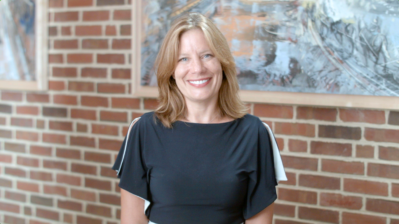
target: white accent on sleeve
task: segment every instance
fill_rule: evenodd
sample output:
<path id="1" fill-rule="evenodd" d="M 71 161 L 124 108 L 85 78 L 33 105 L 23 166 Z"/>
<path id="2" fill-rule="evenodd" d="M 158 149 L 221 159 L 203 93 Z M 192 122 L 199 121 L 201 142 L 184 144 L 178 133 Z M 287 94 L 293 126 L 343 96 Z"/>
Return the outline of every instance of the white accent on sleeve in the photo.
<path id="1" fill-rule="evenodd" d="M 285 171 L 280 154 L 278 146 L 273 133 L 269 126 L 264 122 L 263 122 L 269 134 L 270 140 L 272 147 L 273 153 L 273 157 L 275 169 L 275 174 L 277 183 L 280 181 L 287 181 L 287 179 Z"/>

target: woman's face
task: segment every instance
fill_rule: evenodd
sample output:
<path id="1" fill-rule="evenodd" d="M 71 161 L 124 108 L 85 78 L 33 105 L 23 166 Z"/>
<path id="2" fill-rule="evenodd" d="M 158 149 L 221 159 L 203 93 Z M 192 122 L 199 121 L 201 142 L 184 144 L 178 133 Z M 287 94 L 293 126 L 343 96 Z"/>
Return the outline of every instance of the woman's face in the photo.
<path id="1" fill-rule="evenodd" d="M 204 103 L 215 103 L 217 102 L 219 90 L 221 86 L 223 77 L 221 64 L 210 49 L 203 33 L 200 29 L 192 29 L 182 34 L 180 41 L 178 60 L 176 68 L 173 76 L 179 89 L 184 96 L 187 103 L 191 102 Z"/>

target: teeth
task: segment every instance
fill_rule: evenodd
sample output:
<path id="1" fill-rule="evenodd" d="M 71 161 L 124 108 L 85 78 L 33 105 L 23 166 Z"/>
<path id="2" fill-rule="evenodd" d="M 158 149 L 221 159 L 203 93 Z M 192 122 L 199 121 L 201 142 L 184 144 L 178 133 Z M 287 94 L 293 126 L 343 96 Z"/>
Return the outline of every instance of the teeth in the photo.
<path id="1" fill-rule="evenodd" d="M 205 80 L 193 81 L 189 81 L 190 83 L 198 85 L 205 83 L 210 79 L 207 79 Z"/>

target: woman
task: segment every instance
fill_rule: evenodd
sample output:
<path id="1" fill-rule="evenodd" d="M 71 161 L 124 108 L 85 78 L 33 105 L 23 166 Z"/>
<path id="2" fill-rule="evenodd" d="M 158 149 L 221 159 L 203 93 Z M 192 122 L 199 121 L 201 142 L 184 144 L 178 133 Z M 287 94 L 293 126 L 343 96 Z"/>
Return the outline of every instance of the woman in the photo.
<path id="1" fill-rule="evenodd" d="M 234 60 L 224 37 L 211 21 L 198 13 L 191 13 L 174 23 L 164 40 L 156 61 L 160 105 L 155 112 L 147 113 L 140 118 L 133 121 L 114 166 L 120 178 L 122 212 L 121 219 L 123 224 L 142 224 L 146 223 L 167 224 L 245 224 L 272 223 L 273 203 L 277 197 L 275 187 L 278 180 L 286 179 L 278 149 L 273 155 L 272 148 L 276 149 L 274 137 L 269 135 L 268 128 L 256 117 L 246 114 L 246 108 L 238 97 L 238 87 Z M 280 169 L 274 169 L 275 164 Z M 276 175 L 275 170 L 281 172 Z"/>

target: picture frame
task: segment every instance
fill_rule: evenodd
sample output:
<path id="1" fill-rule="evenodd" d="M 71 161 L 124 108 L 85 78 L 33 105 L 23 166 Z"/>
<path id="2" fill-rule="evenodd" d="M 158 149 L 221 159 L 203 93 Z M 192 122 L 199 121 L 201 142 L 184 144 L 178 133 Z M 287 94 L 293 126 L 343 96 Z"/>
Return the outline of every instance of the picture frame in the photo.
<path id="1" fill-rule="evenodd" d="M 239 95 L 244 102 L 253 103 L 261 103 L 295 105 L 321 107 L 333 107 L 354 108 L 399 110 L 399 97 L 391 96 L 360 95 L 342 94 L 315 93 L 299 92 L 268 91 L 248 90 L 240 90 Z M 134 97 L 157 98 L 158 96 L 158 92 L 157 87 L 151 86 L 145 86 L 141 85 L 141 40 L 143 37 L 141 30 L 144 23 L 141 20 L 143 11 L 141 7 L 141 1 L 132 1 L 132 16 L 133 20 L 132 27 L 132 93 Z"/>
<path id="2" fill-rule="evenodd" d="M 34 9 L 34 41 L 35 45 L 34 46 L 34 62 L 29 63 L 34 64 L 34 68 L 30 70 L 32 70 L 31 80 L 27 80 L 23 78 L 10 80 L 11 79 L 0 79 L 0 90 L 13 90 L 36 91 L 42 91 L 48 89 L 48 80 L 47 76 L 48 64 L 48 29 L 47 22 L 48 18 L 47 14 L 48 10 L 48 0 L 34 0 L 32 6 L 32 1 L 24 1 L 24 4 L 31 4 L 29 7 L 33 7 Z M 0 4 L 5 4 L 6 1 L 0 2 Z M 30 25 L 30 29 L 32 24 L 26 25 L 25 24 L 27 28 Z M 23 28 L 19 27 L 19 31 Z M 14 19 L 14 21 L 18 19 Z"/>

